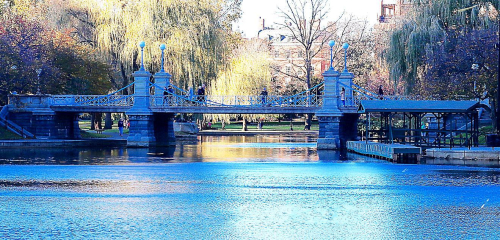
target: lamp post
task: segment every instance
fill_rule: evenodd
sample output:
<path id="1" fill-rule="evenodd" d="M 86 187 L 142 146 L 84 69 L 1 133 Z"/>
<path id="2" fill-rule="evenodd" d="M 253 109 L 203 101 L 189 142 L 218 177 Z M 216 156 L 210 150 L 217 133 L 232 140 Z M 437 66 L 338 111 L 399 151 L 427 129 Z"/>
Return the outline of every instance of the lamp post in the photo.
<path id="1" fill-rule="evenodd" d="M 42 69 L 40 68 L 38 69 L 36 69 L 37 77 L 37 89 L 36 94 L 39 95 L 41 94 L 40 87 L 40 76 L 42 72 Z"/>
<path id="2" fill-rule="evenodd" d="M 335 41 L 334 40 L 330 40 L 328 44 L 330 47 L 330 69 L 328 70 L 334 70 L 333 65 L 333 46 L 335 45 Z"/>
<path id="3" fill-rule="evenodd" d="M 497 50 L 498 54 L 498 60 L 497 80 L 497 90 L 496 109 L 496 115 L 495 113 L 496 121 L 496 127 L 497 135 L 500 135 L 500 88 L 500 18 L 498 15 L 497 18 L 499 18 L 497 29 L 498 35 L 498 41 L 496 45 Z"/>
<path id="4" fill-rule="evenodd" d="M 144 51 L 145 43 L 144 41 L 141 41 L 139 45 L 141 48 L 141 66 L 140 71 L 145 71 L 144 65 L 143 62 L 143 55 Z"/>
<path id="5" fill-rule="evenodd" d="M 166 45 L 165 44 L 161 44 L 160 46 L 161 52 L 161 68 L 160 72 L 163 72 L 161 73 L 165 72 L 164 69 L 164 51 L 166 47 Z"/>
<path id="6" fill-rule="evenodd" d="M 344 43 L 343 45 L 344 53 L 344 68 L 343 72 L 346 73 L 348 72 L 347 65 L 347 50 L 349 46 L 349 44 L 348 43 Z"/>

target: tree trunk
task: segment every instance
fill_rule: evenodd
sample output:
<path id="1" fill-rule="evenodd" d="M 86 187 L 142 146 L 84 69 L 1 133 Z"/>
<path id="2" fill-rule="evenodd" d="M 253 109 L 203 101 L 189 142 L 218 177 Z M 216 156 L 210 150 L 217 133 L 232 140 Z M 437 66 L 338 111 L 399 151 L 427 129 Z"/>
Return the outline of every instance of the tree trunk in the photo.
<path id="1" fill-rule="evenodd" d="M 243 119 L 243 122 L 242 131 L 247 131 L 247 121 L 244 117 Z"/>
<path id="2" fill-rule="evenodd" d="M 293 114 L 288 115 L 290 116 L 290 130 L 293 131 Z"/>
<path id="3" fill-rule="evenodd" d="M 125 68 L 123 65 L 123 63 L 120 63 L 120 72 L 123 79 L 123 85 L 126 86 L 129 84 L 129 78 L 127 76 Z M 123 90 L 123 95 L 129 95 L 128 88 L 127 88 Z"/>
<path id="4" fill-rule="evenodd" d="M 92 124 L 94 128 L 95 131 L 95 126 L 97 126 L 97 129 L 102 129 L 102 113 L 95 113 L 93 114 L 94 116 L 94 122 L 93 120 Z"/>
<path id="5" fill-rule="evenodd" d="M 499 132 L 497 121 L 497 115 L 496 108 L 497 110 L 497 105 L 496 101 L 491 101 L 491 111 L 490 116 L 492 120 L 492 126 L 496 133 L 498 134 Z"/>
<path id="6" fill-rule="evenodd" d="M 113 122 L 111 117 L 111 113 L 106 113 L 105 118 L 105 124 L 104 129 L 112 129 Z"/>
<path id="7" fill-rule="evenodd" d="M 90 116 L 91 114 L 90 129 L 91 130 L 95 130 L 95 113 L 91 113 Z"/>

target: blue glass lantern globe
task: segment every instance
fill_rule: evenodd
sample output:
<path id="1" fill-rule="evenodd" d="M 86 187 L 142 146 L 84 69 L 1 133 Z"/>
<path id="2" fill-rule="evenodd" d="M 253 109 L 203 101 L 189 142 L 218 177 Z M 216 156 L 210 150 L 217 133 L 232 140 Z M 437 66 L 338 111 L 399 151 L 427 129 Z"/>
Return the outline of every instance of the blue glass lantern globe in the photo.
<path id="1" fill-rule="evenodd" d="M 328 43 L 330 47 L 333 47 L 335 45 L 335 41 L 334 40 L 330 40 L 329 43 Z"/>

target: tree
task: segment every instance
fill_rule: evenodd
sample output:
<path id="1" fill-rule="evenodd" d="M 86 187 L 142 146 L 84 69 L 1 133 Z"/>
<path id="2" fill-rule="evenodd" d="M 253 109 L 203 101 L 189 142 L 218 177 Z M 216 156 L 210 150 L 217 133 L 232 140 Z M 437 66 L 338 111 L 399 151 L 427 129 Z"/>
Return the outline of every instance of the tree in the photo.
<path id="1" fill-rule="evenodd" d="M 306 89 L 311 89 L 311 69 L 312 59 L 317 56 L 323 49 L 325 43 L 329 41 L 336 32 L 330 29 L 334 28 L 337 22 L 342 16 L 341 16 L 335 21 L 330 23 L 325 27 L 321 28 L 321 23 L 325 21 L 329 13 L 326 0 L 286 0 L 286 8 L 279 8 L 279 13 L 284 21 L 277 24 L 290 32 L 294 40 L 300 43 L 303 53 L 305 76 Z M 307 114 L 305 125 L 305 130 L 310 130 L 312 114 Z"/>
<path id="2" fill-rule="evenodd" d="M 82 24 L 89 26 L 93 29 L 95 45 L 105 59 L 113 64 L 123 80 L 124 84 L 128 84 L 130 74 L 139 68 L 139 52 L 138 43 L 143 40 L 148 44 L 144 53 L 144 60 L 147 69 L 154 72 L 160 69 L 160 51 L 158 47 L 161 43 L 167 44 L 165 67 L 173 76 L 172 81 L 176 84 L 186 89 L 190 86 L 196 86 L 204 83 L 208 84 L 216 78 L 218 71 L 226 66 L 227 58 L 237 37 L 231 32 L 231 23 L 239 17 L 241 0 L 188 0 L 184 1 L 162 0 L 145 0 L 130 2 L 126 2 L 119 0 L 99 0 L 85 1 L 73 0 L 68 10 L 73 17 L 80 20 Z"/>
<path id="3" fill-rule="evenodd" d="M 21 93 L 35 93 L 39 87 L 42 93 L 63 94 L 99 94 L 106 93 L 110 87 L 107 75 L 109 69 L 108 65 L 99 61 L 94 55 L 92 50 L 83 45 L 79 44 L 69 36 L 70 31 L 59 31 L 49 28 L 37 10 L 37 6 L 33 6 L 22 1 L 13 1 L 11 7 L 3 10 L 0 20 L 0 66 L 0 104 L 5 104 L 7 94 L 14 91 Z"/>
<path id="4" fill-rule="evenodd" d="M 399 22 L 396 29 L 391 33 L 387 59 L 390 67 L 391 78 L 397 86 L 400 81 L 404 81 L 406 93 L 424 94 L 429 93 L 441 93 L 449 92 L 448 84 L 456 85 L 464 83 L 455 81 L 462 78 L 470 82 L 471 66 L 474 62 L 479 63 L 480 68 L 476 75 L 491 74 L 498 71 L 480 71 L 489 66 L 499 66 L 494 62 L 492 57 L 481 54 L 485 52 L 496 54 L 495 50 L 491 49 L 493 45 L 481 40 L 487 38 L 489 42 L 497 42 L 496 30 L 498 26 L 498 1 L 476 0 L 472 1 L 466 0 L 437 0 L 430 3 L 416 2 L 413 9 L 407 17 Z M 485 47 L 491 48 L 488 52 Z M 436 89 L 436 83 L 440 83 Z M 479 38 L 473 36 L 484 36 Z M 488 58 L 490 62 L 485 62 Z"/>
<path id="5" fill-rule="evenodd" d="M 230 60 L 228 68 L 220 71 L 217 78 L 210 87 L 208 91 L 212 96 L 247 96 L 258 95 L 262 91 L 263 87 L 269 88 L 271 79 L 270 64 L 270 57 L 268 49 L 265 43 L 259 40 L 248 40 L 240 43 L 238 48 L 234 50 Z M 205 115 L 205 120 L 216 119 L 222 121 L 229 122 L 231 118 L 236 118 L 238 115 Z M 242 117 L 244 121 L 251 120 L 256 120 L 262 118 L 262 115 L 247 115 Z"/>

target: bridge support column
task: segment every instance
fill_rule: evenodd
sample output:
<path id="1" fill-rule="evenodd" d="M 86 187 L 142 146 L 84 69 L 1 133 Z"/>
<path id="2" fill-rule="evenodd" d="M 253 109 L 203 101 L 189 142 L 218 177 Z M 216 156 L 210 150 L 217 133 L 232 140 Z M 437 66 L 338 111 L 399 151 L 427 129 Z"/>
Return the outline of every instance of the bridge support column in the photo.
<path id="1" fill-rule="evenodd" d="M 79 114 L 77 113 L 46 112 L 34 111 L 32 121 L 32 125 L 34 129 L 33 133 L 37 138 L 46 139 L 80 139 L 81 137 L 79 125 Z"/>
<path id="2" fill-rule="evenodd" d="M 318 116 L 319 124 L 319 134 L 317 142 L 317 150 L 332 149 L 341 149 L 340 132 L 340 122 L 341 114 L 336 116 L 330 115 L 332 116 Z"/>
<path id="3" fill-rule="evenodd" d="M 339 84 L 338 84 L 340 73 L 336 71 L 332 67 L 323 73 L 324 79 L 324 89 L 323 108 L 315 114 L 319 120 L 319 134 L 317 142 L 317 149 L 340 149 L 341 147 L 340 129 L 341 125 L 341 118 L 343 115 L 339 108 Z"/>
<path id="4" fill-rule="evenodd" d="M 142 112 L 140 113 L 126 112 L 129 117 L 130 124 L 129 135 L 127 139 L 127 146 L 132 147 L 146 147 L 155 146 L 156 142 L 154 131 L 154 118 L 153 113 L 146 113 Z"/>
<path id="5" fill-rule="evenodd" d="M 57 138 L 56 119 L 56 113 L 53 111 L 33 111 L 32 116 L 31 124 L 33 131 L 32 133 L 37 137 L 35 138 L 43 139 L 47 139 L 51 138 L 52 139 Z"/>
<path id="6" fill-rule="evenodd" d="M 141 70 L 134 72 L 133 76 L 135 80 L 134 97 L 134 104 L 130 110 L 125 113 L 129 116 L 130 124 L 129 135 L 127 139 L 127 146 L 134 147 L 147 147 L 154 146 L 156 142 L 154 130 L 154 117 L 153 112 L 149 109 L 150 105 L 150 96 L 149 92 L 150 86 L 150 80 L 151 74 L 147 71 L 141 68 Z"/>

